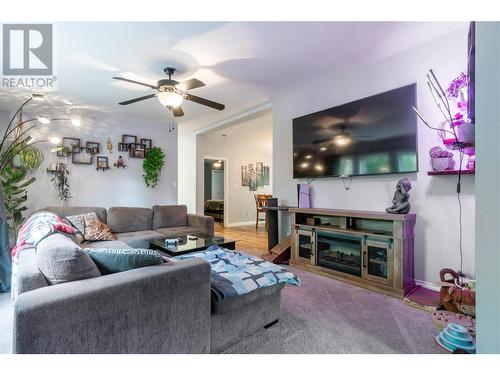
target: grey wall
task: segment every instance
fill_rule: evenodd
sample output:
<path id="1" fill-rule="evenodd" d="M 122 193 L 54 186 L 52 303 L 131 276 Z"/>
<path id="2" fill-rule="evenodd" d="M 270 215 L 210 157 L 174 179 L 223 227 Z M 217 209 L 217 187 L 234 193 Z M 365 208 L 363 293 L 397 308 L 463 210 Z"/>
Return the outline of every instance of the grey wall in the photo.
<path id="1" fill-rule="evenodd" d="M 500 249 L 499 242 L 500 220 L 500 175 L 499 171 L 500 159 L 499 147 L 500 133 L 499 121 L 500 117 L 500 22 L 478 22 L 476 32 L 476 131 L 477 159 L 476 189 L 477 193 L 476 204 L 476 224 L 477 228 L 476 247 L 477 301 L 477 347 L 479 353 L 500 353 Z"/>
<path id="2" fill-rule="evenodd" d="M 197 146 L 197 182 L 196 186 L 197 194 L 197 211 L 200 212 L 200 207 L 203 207 L 204 189 L 203 183 L 199 177 L 203 176 L 203 160 L 204 156 L 227 158 L 225 165 L 225 170 L 227 185 L 225 192 L 226 212 L 226 225 L 243 225 L 255 222 L 256 209 L 255 205 L 254 194 L 272 194 L 272 177 L 269 186 L 260 187 L 257 191 L 249 191 L 248 187 L 241 186 L 241 166 L 251 163 L 262 162 L 270 167 L 272 173 L 273 168 L 272 161 L 272 112 L 268 110 L 264 112 L 220 130 L 212 131 L 202 135 L 198 135 Z"/>
<path id="3" fill-rule="evenodd" d="M 50 162 L 70 162 L 70 159 L 60 158 L 49 151 L 52 146 L 48 143 L 38 145 L 43 150 L 45 158 L 44 163 L 33 175 L 38 179 L 30 188 L 28 206 L 30 212 L 48 205 L 83 205 L 108 207 L 121 205 L 128 206 L 150 207 L 155 204 L 177 204 L 177 133 L 169 133 L 167 123 L 151 123 L 128 120 L 91 119 L 83 117 L 81 128 L 75 128 L 68 122 L 54 122 L 45 126 L 40 126 L 39 130 L 45 137 L 49 135 L 66 136 L 79 138 L 83 141 L 95 141 L 100 142 L 100 155 L 108 157 L 111 168 L 104 172 L 95 170 L 95 157 L 93 165 L 81 165 L 69 164 L 70 170 L 70 182 L 72 198 L 66 202 L 61 202 L 51 180 L 53 175 L 46 171 Z M 153 140 L 153 146 L 160 146 L 166 154 L 166 161 L 159 183 L 155 189 L 146 187 L 143 178 L 142 159 L 130 159 L 126 153 L 119 153 L 117 149 L 117 143 L 121 141 L 121 134 L 130 134 Z M 111 166 L 121 154 L 128 167 L 118 170 Z M 105 148 L 105 143 L 109 136 L 112 141 L 113 149 L 111 155 Z M 25 118 L 30 118 L 30 114 L 26 111 Z M 43 136 L 38 134 L 39 139 Z"/>
<path id="4" fill-rule="evenodd" d="M 361 67 L 334 72 L 319 79 L 284 88 L 273 93 L 273 193 L 285 203 L 297 205 L 296 190 L 297 180 L 292 179 L 292 119 L 300 116 L 416 82 L 418 107 L 434 125 L 441 122 L 442 118 L 426 86 L 425 78 L 429 68 L 433 68 L 444 85 L 466 70 L 467 54 L 467 28 L 464 29 L 379 62 Z M 415 276 L 418 280 L 431 283 L 439 282 L 439 270 L 446 267 L 459 268 L 458 207 L 455 190 L 456 176 L 427 176 L 430 166 L 428 152 L 431 147 L 442 143 L 437 134 L 419 122 L 418 129 L 419 172 L 407 175 L 412 183 L 411 197 L 412 211 L 417 214 L 415 246 Z M 346 191 L 340 179 L 320 179 L 312 183 L 312 201 L 313 207 L 383 211 L 391 202 L 396 184 L 401 174 L 376 177 L 354 177 L 350 190 Z M 463 176 L 462 195 L 464 231 L 463 242 L 464 272 L 474 278 L 475 195 L 474 176 Z"/>

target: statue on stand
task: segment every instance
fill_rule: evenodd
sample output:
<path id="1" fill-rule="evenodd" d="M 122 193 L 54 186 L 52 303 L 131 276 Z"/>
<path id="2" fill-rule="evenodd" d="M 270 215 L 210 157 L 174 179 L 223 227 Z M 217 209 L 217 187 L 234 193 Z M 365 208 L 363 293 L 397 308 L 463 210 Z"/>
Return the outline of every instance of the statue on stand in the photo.
<path id="1" fill-rule="evenodd" d="M 410 210 L 410 205 L 409 200 L 410 196 L 408 193 L 411 189 L 411 182 L 406 177 L 398 181 L 392 202 L 392 206 L 385 209 L 387 213 L 400 214 L 407 214 Z"/>

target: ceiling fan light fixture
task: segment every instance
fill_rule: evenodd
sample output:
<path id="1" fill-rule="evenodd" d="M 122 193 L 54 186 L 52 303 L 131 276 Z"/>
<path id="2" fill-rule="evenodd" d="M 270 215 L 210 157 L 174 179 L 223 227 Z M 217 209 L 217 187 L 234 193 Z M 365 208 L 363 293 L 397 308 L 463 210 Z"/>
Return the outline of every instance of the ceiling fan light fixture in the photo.
<path id="1" fill-rule="evenodd" d="M 170 108 L 174 108 L 178 107 L 182 104 L 183 100 L 183 96 L 175 92 L 169 91 L 162 91 L 157 94 L 157 97 L 161 104 L 166 107 Z"/>
<path id="2" fill-rule="evenodd" d="M 338 134 L 338 135 L 334 137 L 333 142 L 338 146 L 345 146 L 351 143 L 351 139 L 349 135 L 342 133 L 343 134 Z"/>

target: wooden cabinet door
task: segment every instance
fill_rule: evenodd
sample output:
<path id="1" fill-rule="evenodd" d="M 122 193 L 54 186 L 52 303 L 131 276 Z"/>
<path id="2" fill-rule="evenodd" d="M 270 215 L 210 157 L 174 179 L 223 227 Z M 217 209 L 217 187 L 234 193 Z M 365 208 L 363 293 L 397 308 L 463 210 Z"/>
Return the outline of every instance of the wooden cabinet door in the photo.
<path id="1" fill-rule="evenodd" d="M 362 272 L 362 277 L 365 279 L 374 281 L 385 284 L 390 286 L 394 286 L 394 253 L 392 240 L 383 240 L 365 239 L 363 249 Z"/>
<path id="2" fill-rule="evenodd" d="M 311 230 L 296 229 L 295 237 L 294 252 L 294 260 L 313 265 L 315 264 L 315 254 L 314 231 Z"/>

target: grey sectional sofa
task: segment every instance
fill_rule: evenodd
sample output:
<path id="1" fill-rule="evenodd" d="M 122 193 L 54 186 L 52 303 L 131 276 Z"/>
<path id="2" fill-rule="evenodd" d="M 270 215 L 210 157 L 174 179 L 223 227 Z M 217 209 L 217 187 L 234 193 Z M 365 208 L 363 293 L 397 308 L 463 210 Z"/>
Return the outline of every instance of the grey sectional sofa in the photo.
<path id="1" fill-rule="evenodd" d="M 17 284 L 15 292 L 13 348 L 15 353 L 218 353 L 243 337 L 279 319 L 282 284 L 257 290 L 234 299 L 215 302 L 210 299 L 210 265 L 202 260 L 190 259 L 55 285 L 50 285 L 37 267 L 36 252 L 35 248 L 20 251 Z M 155 206 L 151 209 L 120 207 L 111 208 L 107 211 L 98 207 L 48 207 L 44 209 L 58 214 L 63 217 L 82 213 L 95 212 L 115 233 L 117 240 L 82 243 L 82 247 L 122 248 L 133 247 L 146 247 L 149 240 L 153 238 L 197 232 L 213 235 L 213 218 L 187 214 L 186 206 Z"/>

